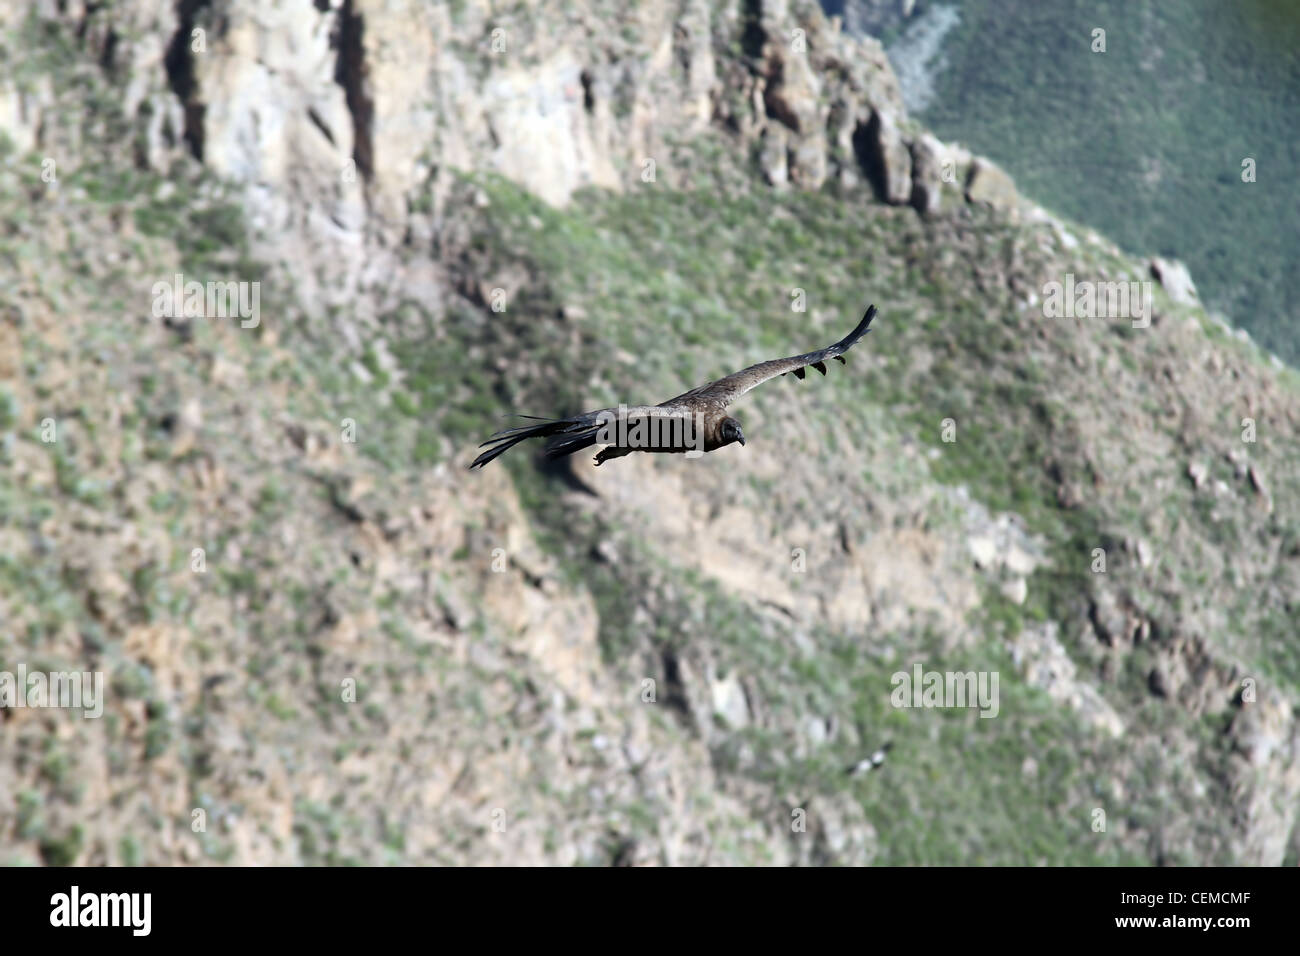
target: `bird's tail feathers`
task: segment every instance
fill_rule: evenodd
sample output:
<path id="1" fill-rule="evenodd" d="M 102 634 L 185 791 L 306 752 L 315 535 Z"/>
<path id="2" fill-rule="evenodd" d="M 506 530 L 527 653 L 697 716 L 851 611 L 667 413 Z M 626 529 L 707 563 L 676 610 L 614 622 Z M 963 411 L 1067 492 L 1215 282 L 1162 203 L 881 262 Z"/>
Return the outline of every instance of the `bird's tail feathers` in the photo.
<path id="1" fill-rule="evenodd" d="M 471 463 L 470 468 L 480 468 L 520 442 L 533 437 L 549 437 L 553 440 L 546 445 L 548 457 L 558 457 L 594 443 L 598 428 L 592 423 L 593 415 L 585 415 L 568 419 L 550 419 L 533 416 L 520 415 L 516 417 L 531 419 L 539 424 L 525 425 L 504 429 L 489 437 L 480 447 L 488 448 Z M 553 451 L 553 449 L 574 441 L 579 441 L 566 451 Z"/>
<path id="2" fill-rule="evenodd" d="M 572 420 L 543 418 L 535 416 L 515 415 L 510 417 L 524 418 L 543 423 L 542 425 L 524 425 L 503 429 L 495 433 L 479 446 L 482 447 L 502 439 L 527 432 L 529 437 L 551 433 L 545 430 L 547 426 L 556 425 L 566 425 Z"/>
<path id="3" fill-rule="evenodd" d="M 599 426 L 592 426 L 572 434 L 558 435 L 550 439 L 543 448 L 547 459 L 555 459 L 566 456 L 596 444 L 599 430 Z"/>

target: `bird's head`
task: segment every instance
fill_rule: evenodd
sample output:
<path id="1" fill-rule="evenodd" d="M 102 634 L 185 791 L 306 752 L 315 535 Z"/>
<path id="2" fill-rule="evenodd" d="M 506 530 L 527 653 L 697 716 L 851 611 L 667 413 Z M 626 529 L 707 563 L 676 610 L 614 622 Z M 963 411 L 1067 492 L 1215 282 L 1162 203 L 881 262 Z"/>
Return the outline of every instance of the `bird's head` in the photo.
<path id="1" fill-rule="evenodd" d="M 745 444 L 745 439 L 743 431 L 739 422 L 735 418 L 728 417 L 723 419 L 720 430 L 721 444 L 724 446 L 738 441 L 743 447 Z"/>

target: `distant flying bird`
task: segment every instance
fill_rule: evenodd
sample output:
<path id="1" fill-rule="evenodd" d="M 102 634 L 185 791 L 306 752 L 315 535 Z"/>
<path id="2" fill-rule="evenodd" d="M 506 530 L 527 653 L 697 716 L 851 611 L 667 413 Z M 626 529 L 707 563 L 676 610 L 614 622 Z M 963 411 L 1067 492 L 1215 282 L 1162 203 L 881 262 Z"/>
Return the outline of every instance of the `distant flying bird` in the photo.
<path id="1" fill-rule="evenodd" d="M 884 763 L 887 754 L 893 747 L 893 741 L 888 741 L 869 756 L 846 768 L 846 773 L 851 776 L 857 776 L 863 774 L 879 767 Z"/>
<path id="2" fill-rule="evenodd" d="M 736 442 L 746 445 L 740 422 L 724 413 L 728 404 L 765 381 L 791 372 L 802 381 L 809 365 L 825 376 L 828 358 L 844 363 L 843 354 L 867 333 L 877 310 L 872 304 L 854 330 L 835 344 L 817 351 L 760 363 L 696 388 L 656 406 L 623 406 L 601 409 L 564 419 L 547 419 L 520 415 L 541 423 L 506 429 L 491 436 L 481 447 L 489 447 L 468 466 L 480 468 L 526 438 L 548 437 L 544 453 L 553 460 L 599 443 L 607 446 L 595 457 L 595 464 L 636 452 L 685 453 L 691 458 Z"/>

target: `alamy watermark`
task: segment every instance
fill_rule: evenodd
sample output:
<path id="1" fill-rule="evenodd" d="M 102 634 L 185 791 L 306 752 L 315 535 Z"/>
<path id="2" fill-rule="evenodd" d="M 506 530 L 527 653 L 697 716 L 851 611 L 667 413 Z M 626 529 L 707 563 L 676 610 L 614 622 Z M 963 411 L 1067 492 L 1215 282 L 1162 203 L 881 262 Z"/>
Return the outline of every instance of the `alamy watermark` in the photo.
<path id="1" fill-rule="evenodd" d="M 84 717 L 90 719 L 98 718 L 103 714 L 104 694 L 104 672 L 69 672 L 57 671 L 28 673 L 26 666 L 20 664 L 16 675 L 8 671 L 0 671 L 0 709 L 49 708 L 83 709 Z"/>
<path id="2" fill-rule="evenodd" d="M 1151 324 L 1152 283 L 1148 281 L 1120 281 L 1100 282 L 1089 280 L 1076 280 L 1073 273 L 1066 273 L 1064 282 L 1050 281 L 1043 286 L 1043 309 L 1045 318 L 1130 318 L 1133 328 L 1146 328 Z"/>
<path id="3" fill-rule="evenodd" d="M 999 672 L 950 672 L 924 671 L 921 663 L 916 663 L 911 674 L 905 671 L 895 672 L 891 678 L 891 704 L 897 708 L 957 708 L 978 707 L 982 718 L 995 718 L 1000 710 L 999 697 Z"/>
<path id="4" fill-rule="evenodd" d="M 79 885 L 73 884 L 68 893 L 55 893 L 50 898 L 51 910 L 49 921 L 52 927 L 121 927 L 131 929 L 134 937 L 150 936 L 152 894 L 147 892 L 97 893 L 80 891 Z"/>
<path id="5" fill-rule="evenodd" d="M 195 280 L 185 281 L 183 273 L 176 273 L 172 282 L 159 281 L 152 286 L 152 314 L 156 318 L 241 318 L 241 328 L 256 328 L 260 323 L 260 282 L 210 281 L 205 284 Z"/>
<path id="6" fill-rule="evenodd" d="M 683 449 L 688 459 L 703 456 L 705 435 L 702 413 L 684 414 L 679 410 L 658 407 L 640 408 L 631 413 L 626 405 L 620 405 L 616 413 L 612 410 L 602 411 L 597 418 L 598 429 L 596 443 L 624 448 L 643 449 Z"/>

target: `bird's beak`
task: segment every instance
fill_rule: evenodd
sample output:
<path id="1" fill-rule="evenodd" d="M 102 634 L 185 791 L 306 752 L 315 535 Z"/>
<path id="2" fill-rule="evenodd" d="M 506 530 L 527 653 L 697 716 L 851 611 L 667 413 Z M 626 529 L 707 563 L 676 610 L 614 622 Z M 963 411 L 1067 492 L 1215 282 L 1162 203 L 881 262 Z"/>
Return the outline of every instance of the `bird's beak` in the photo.
<path id="1" fill-rule="evenodd" d="M 746 442 L 742 433 L 737 439 L 742 446 L 745 446 Z"/>

